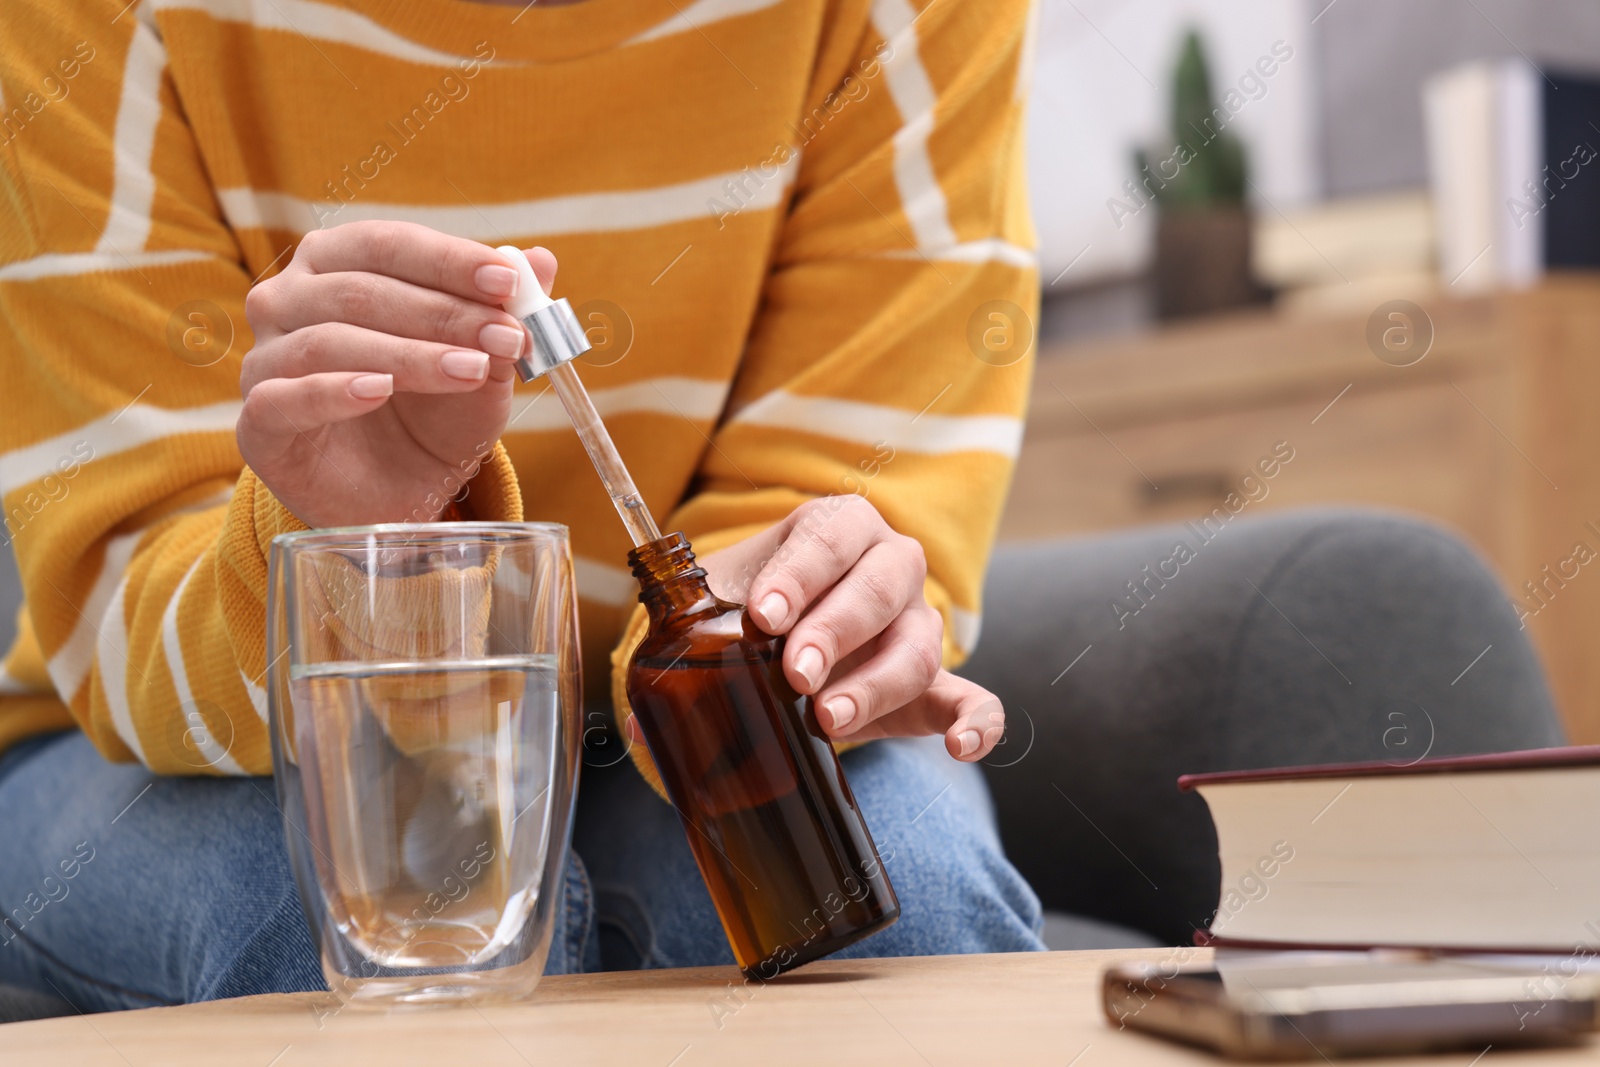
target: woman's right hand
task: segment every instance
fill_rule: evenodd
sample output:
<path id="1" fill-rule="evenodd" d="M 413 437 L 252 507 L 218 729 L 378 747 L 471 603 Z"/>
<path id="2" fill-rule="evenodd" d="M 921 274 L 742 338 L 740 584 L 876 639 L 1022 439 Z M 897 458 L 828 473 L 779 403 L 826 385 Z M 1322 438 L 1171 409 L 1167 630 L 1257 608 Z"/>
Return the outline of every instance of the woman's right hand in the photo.
<path id="1" fill-rule="evenodd" d="M 256 344 L 244 357 L 240 382 L 244 403 L 236 431 L 241 453 L 255 474 L 292 513 L 312 528 L 435 519 L 487 456 L 507 423 L 515 380 L 514 360 L 530 340 L 520 323 L 500 307 L 516 286 L 516 272 L 489 246 L 406 222 L 354 222 L 305 234 L 285 270 L 250 290 L 245 306 Z M 524 252 L 547 292 L 557 271 L 554 256 L 543 248 Z"/>

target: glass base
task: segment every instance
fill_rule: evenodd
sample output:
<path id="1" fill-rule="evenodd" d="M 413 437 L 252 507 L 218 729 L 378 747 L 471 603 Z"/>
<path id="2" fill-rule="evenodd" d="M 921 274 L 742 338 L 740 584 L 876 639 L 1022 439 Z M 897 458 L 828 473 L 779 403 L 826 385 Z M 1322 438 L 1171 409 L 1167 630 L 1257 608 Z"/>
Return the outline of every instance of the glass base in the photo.
<path id="1" fill-rule="evenodd" d="M 516 1001 L 531 996 L 540 981 L 542 967 L 519 966 L 486 971 L 383 976 L 367 978 L 341 974 L 325 966 L 324 973 L 329 987 L 345 1006 L 383 1010 L 471 1004 L 478 1006 Z"/>

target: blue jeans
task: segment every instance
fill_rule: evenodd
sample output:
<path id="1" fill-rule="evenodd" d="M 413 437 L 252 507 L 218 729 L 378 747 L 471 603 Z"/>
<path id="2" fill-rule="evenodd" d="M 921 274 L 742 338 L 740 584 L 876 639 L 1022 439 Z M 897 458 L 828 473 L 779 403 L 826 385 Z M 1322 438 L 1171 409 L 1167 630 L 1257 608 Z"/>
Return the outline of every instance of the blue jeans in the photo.
<path id="1" fill-rule="evenodd" d="M 0 758 L 0 910 L 0 982 L 63 998 L 82 1011 L 138 1008 L 269 992 L 322 990 L 325 985 L 289 869 L 272 780 L 158 778 L 136 764 L 108 764 L 79 732 L 31 739 Z M 987 793 L 977 767 L 951 761 L 937 738 L 875 742 L 842 756 L 853 791 L 872 829 L 903 908 L 899 922 L 838 954 L 842 957 L 1041 950 L 1038 898 L 1002 854 Z M 732 956 L 673 809 L 654 795 L 630 766 L 584 769 L 574 842 L 547 973 L 733 963 Z"/>

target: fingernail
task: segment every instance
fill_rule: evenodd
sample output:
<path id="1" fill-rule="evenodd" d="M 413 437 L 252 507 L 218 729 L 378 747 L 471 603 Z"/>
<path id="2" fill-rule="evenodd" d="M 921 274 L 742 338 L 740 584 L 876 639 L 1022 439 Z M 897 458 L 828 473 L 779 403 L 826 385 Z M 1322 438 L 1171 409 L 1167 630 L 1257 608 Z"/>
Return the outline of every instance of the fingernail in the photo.
<path id="1" fill-rule="evenodd" d="M 847 728 L 855 718 L 857 709 L 853 699 L 844 695 L 838 695 L 824 702 L 823 709 L 829 716 L 831 720 L 831 729 L 836 732 Z"/>
<path id="2" fill-rule="evenodd" d="M 757 606 L 757 610 L 763 620 L 770 626 L 780 626 L 788 614 L 788 607 L 786 599 L 780 594 L 775 591 L 766 595 Z"/>
<path id="3" fill-rule="evenodd" d="M 977 750 L 981 742 L 980 736 L 976 731 L 968 730 L 963 732 L 958 736 L 959 752 L 960 756 L 966 756 Z"/>
<path id="4" fill-rule="evenodd" d="M 795 669 L 805 680 L 809 688 L 814 690 L 820 681 L 823 667 L 823 656 L 815 646 L 806 646 L 797 655 L 795 661 Z"/>
<path id="5" fill-rule="evenodd" d="M 515 294 L 518 280 L 518 272 L 509 266 L 499 265 L 485 265 L 478 268 L 475 273 L 475 283 L 480 291 L 487 295 L 504 299 Z"/>
<path id="6" fill-rule="evenodd" d="M 490 356 L 484 353 L 465 350 L 453 350 L 442 354 L 439 367 L 446 376 L 465 381 L 479 381 L 486 375 Z"/>
<path id="7" fill-rule="evenodd" d="M 523 340 L 523 330 L 500 323 L 491 323 L 480 330 L 479 338 L 481 348 L 492 355 L 508 358 L 514 358 L 519 354 Z"/>
<path id="8" fill-rule="evenodd" d="M 351 396 L 360 399 L 374 399 L 393 395 L 393 376 L 389 374 L 366 374 L 353 379 L 348 386 L 348 391 Z"/>

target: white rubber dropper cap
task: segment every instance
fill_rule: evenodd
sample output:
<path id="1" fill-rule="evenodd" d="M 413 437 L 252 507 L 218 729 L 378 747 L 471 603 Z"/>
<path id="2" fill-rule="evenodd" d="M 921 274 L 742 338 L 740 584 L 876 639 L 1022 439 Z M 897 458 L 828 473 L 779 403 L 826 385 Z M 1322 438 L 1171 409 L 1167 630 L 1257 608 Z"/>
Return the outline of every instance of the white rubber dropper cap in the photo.
<path id="1" fill-rule="evenodd" d="M 518 274 L 516 294 L 501 303 L 504 308 L 523 323 L 532 339 L 531 351 L 525 349 L 515 366 L 522 381 L 530 381 L 590 350 L 591 345 L 567 299 L 554 300 L 545 293 L 524 253 L 514 246 L 506 245 L 495 249 Z"/>
<path id="2" fill-rule="evenodd" d="M 523 318 L 553 303 L 540 284 L 525 254 L 513 245 L 503 245 L 495 249 L 519 275 L 516 293 L 502 304 L 505 310 L 519 319 Z"/>

